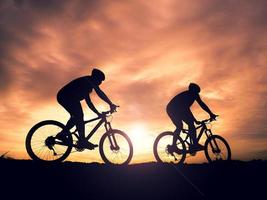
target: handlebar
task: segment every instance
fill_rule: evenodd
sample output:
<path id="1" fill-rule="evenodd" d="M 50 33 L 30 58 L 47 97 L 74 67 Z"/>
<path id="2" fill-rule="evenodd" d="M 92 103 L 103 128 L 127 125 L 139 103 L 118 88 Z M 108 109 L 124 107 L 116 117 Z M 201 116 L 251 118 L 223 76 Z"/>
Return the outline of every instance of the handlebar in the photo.
<path id="1" fill-rule="evenodd" d="M 104 116 L 111 114 L 118 111 L 115 109 L 121 106 L 116 106 L 116 107 L 113 111 L 112 109 L 107 111 L 102 112 L 102 115 L 106 115 Z"/>
<path id="2" fill-rule="evenodd" d="M 107 117 L 109 116 L 107 115 L 110 115 L 115 112 L 117 112 L 116 109 L 118 107 L 120 106 L 116 106 L 116 108 L 115 107 L 112 111 L 112 109 L 107 111 L 102 112 L 101 114 L 102 115 L 95 118 L 89 120 L 85 120 L 84 123 L 87 124 L 85 123 L 90 123 L 91 122 L 102 118 L 103 119 Z"/>
<path id="3" fill-rule="evenodd" d="M 205 123 L 203 124 L 209 123 L 213 121 L 216 121 L 218 116 L 220 115 L 216 115 L 216 117 L 215 118 L 211 118 L 207 119 L 201 121 L 201 124 Z"/>

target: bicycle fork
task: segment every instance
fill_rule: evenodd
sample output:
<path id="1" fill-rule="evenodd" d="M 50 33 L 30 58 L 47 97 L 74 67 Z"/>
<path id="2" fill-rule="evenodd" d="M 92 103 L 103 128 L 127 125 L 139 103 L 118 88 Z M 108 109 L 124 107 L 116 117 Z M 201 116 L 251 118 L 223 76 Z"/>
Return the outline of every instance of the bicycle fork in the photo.
<path id="1" fill-rule="evenodd" d="M 115 137 L 113 131 L 112 133 L 112 128 L 110 123 L 109 122 L 105 124 L 106 131 L 111 133 L 108 135 L 108 137 L 110 144 L 110 148 L 111 150 L 115 150 L 115 151 L 119 150 L 119 146 L 118 145 Z"/>
<path id="2" fill-rule="evenodd" d="M 213 153 L 218 154 L 221 152 L 221 151 L 215 139 L 213 139 L 212 141 L 211 139 L 210 145 Z M 207 130 L 206 133 L 207 137 L 213 136 L 212 135 L 212 134 L 210 130 Z"/>

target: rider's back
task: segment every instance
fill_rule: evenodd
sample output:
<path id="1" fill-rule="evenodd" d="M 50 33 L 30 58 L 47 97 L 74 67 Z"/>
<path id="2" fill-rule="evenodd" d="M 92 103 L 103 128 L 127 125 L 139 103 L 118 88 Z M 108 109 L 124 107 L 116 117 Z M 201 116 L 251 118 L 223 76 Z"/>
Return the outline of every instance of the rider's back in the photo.
<path id="1" fill-rule="evenodd" d="M 93 88 L 91 84 L 91 76 L 84 76 L 73 80 L 67 84 L 62 88 L 60 90 L 58 93 L 58 97 L 65 98 L 70 98 L 73 100 L 82 100 L 91 92 Z"/>
<path id="2" fill-rule="evenodd" d="M 168 104 L 167 107 L 167 109 L 178 109 L 182 110 L 189 109 L 197 98 L 199 97 L 198 94 L 190 92 L 189 90 L 182 92 L 178 94 L 174 97 L 171 100 Z"/>

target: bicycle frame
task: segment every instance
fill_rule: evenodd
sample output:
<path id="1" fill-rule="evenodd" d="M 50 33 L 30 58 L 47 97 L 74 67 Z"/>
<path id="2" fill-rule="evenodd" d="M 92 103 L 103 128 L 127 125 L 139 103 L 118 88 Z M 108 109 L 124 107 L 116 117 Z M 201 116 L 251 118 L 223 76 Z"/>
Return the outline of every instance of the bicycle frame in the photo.
<path id="1" fill-rule="evenodd" d="M 106 130 L 107 131 L 112 130 L 111 123 L 109 122 L 107 122 L 106 116 L 102 116 L 104 117 L 98 117 L 88 120 L 84 121 L 84 125 L 88 123 L 90 123 L 97 120 L 100 120 L 96 125 L 85 138 L 87 140 L 89 140 L 99 128 L 104 122 L 104 126 Z M 79 138 L 79 135 L 77 133 L 77 128 L 72 132 L 70 133 L 74 135 L 78 138 Z"/>
<path id="2" fill-rule="evenodd" d="M 202 137 L 202 136 L 204 132 L 207 138 L 212 135 L 212 133 L 210 129 L 208 129 L 205 122 L 202 123 L 202 124 L 196 127 L 196 131 L 201 128 L 201 130 L 200 130 L 198 135 L 197 136 L 197 142 L 199 142 L 201 137 Z M 187 134 L 187 135 L 184 140 L 185 143 L 190 146 L 192 143 L 192 141 L 190 140 L 192 140 L 188 133 L 189 133 L 189 130 L 187 129 L 182 129 L 182 132 Z M 189 141 L 191 142 L 188 142 L 188 137 L 190 139 Z"/>
<path id="3" fill-rule="evenodd" d="M 103 117 L 98 117 L 88 120 L 84 121 L 84 125 L 88 123 L 90 123 L 97 120 L 100 120 L 96 125 L 85 138 L 85 139 L 89 141 L 89 140 L 99 128 L 104 122 L 104 126 L 106 131 L 107 132 L 113 129 L 112 128 L 111 123 L 107 121 L 107 115 L 105 115 L 109 112 L 104 112 L 103 115 Z M 108 134 L 108 138 L 111 145 L 111 148 L 115 150 L 118 149 L 118 145 L 116 140 L 114 136 L 114 134 L 110 134 L 109 136 Z M 79 136 L 77 132 L 77 127 L 71 134 L 75 135 L 78 140 L 79 138 Z M 76 146 L 74 143 L 73 146 Z"/>

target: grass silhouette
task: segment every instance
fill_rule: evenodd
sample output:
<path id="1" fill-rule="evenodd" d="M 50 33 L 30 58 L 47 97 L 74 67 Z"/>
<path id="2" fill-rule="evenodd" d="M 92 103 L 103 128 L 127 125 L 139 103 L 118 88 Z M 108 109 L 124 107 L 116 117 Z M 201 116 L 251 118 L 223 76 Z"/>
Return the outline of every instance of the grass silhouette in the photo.
<path id="1" fill-rule="evenodd" d="M 4 153 L 0 156 L 0 158 L 1 160 L 6 159 L 13 160 L 14 158 L 7 156 L 6 155 L 10 152 L 8 151 Z"/>

